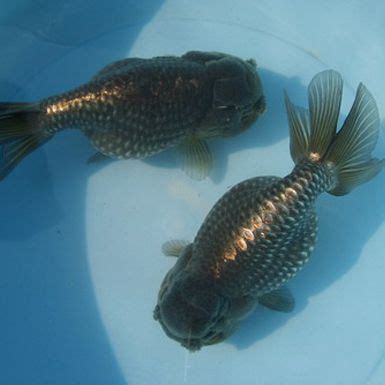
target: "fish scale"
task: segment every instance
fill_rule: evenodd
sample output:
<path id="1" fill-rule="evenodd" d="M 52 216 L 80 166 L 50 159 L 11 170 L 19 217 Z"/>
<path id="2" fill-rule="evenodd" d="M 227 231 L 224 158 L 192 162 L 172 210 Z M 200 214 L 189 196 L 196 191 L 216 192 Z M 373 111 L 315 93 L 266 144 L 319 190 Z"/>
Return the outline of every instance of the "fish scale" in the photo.
<path id="1" fill-rule="evenodd" d="M 144 65 L 131 67 L 129 73 L 124 73 L 111 67 L 109 71 L 110 80 L 106 83 L 106 74 L 90 83 L 71 92 L 45 100 L 41 103 L 48 113 L 42 119 L 39 125 L 53 132 L 69 126 L 80 127 L 89 136 L 95 146 L 107 155 L 120 158 L 131 157 L 143 157 L 162 150 L 169 145 L 173 145 L 186 136 L 186 131 L 192 126 L 197 126 L 204 116 L 212 103 L 211 84 L 207 74 L 201 66 L 194 63 L 181 63 L 173 58 L 160 58 L 158 63 L 150 61 Z M 178 88 L 175 84 L 179 78 L 182 84 Z M 196 82 L 197 86 L 190 82 Z"/>
<path id="2" fill-rule="evenodd" d="M 4 159 L 0 164 L 0 179 L 5 177 L 27 154 L 48 140 L 57 132 L 69 128 L 80 129 L 99 152 L 99 156 L 92 156 L 91 161 L 108 157 L 122 159 L 147 157 L 172 147 L 179 147 L 183 156 L 179 159 L 182 167 L 187 174 L 196 179 L 202 179 L 207 176 L 212 165 L 212 156 L 205 140 L 215 137 L 234 136 L 249 128 L 265 109 L 265 104 L 261 83 L 257 74 L 255 62 L 222 53 L 191 51 L 179 57 L 164 56 L 147 59 L 135 58 L 124 59 L 106 66 L 87 83 L 67 92 L 32 103 L 0 103 L 0 145 L 5 144 Z"/>
<path id="3" fill-rule="evenodd" d="M 281 179 L 272 177 L 256 178 L 243 182 L 232 189 L 216 204 L 205 220 L 194 241 L 194 257 L 190 260 L 190 265 L 213 274 L 215 283 L 227 295 L 236 296 L 246 294 L 260 295 L 278 287 L 293 276 L 305 264 L 315 240 L 316 228 L 316 216 L 312 207 L 318 195 L 329 188 L 336 182 L 328 166 L 307 162 L 296 167 L 288 177 Z M 270 215 L 268 223 L 263 222 L 260 228 L 252 227 L 256 217 L 266 217 Z M 251 240 L 249 231 L 246 237 L 241 235 L 244 229 L 250 229 L 253 235 Z M 266 201 L 270 203 L 270 212 L 266 213 Z"/>

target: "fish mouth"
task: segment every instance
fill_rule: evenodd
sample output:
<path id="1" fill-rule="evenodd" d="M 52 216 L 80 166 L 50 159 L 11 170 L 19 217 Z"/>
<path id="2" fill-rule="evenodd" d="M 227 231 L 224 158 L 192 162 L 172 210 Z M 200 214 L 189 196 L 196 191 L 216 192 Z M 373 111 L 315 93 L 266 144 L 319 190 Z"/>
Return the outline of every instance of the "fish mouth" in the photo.
<path id="1" fill-rule="evenodd" d="M 211 332 L 207 333 L 204 337 L 200 338 L 190 338 L 192 337 L 182 338 L 177 336 L 170 332 L 166 326 L 162 323 L 161 319 L 158 319 L 159 323 L 161 324 L 162 328 L 168 337 L 178 342 L 187 349 L 192 352 L 199 351 L 203 346 L 207 346 L 216 344 L 224 340 L 225 338 L 224 333 Z"/>
<path id="2" fill-rule="evenodd" d="M 224 340 L 225 338 L 223 334 L 221 333 L 210 332 L 204 337 L 200 339 L 184 339 L 180 342 L 182 346 L 186 348 L 190 351 L 196 351 L 200 350 L 203 346 L 207 346 L 216 344 Z"/>
<path id="3" fill-rule="evenodd" d="M 160 309 L 159 305 L 156 305 L 154 312 L 154 319 L 159 322 L 163 330 L 168 337 L 178 342 L 184 347 L 191 351 L 197 351 L 201 349 L 201 348 L 204 344 L 202 340 L 197 338 L 182 338 L 172 333 L 163 322 L 163 321 L 160 314 Z"/>
<path id="4" fill-rule="evenodd" d="M 219 331 L 214 329 L 210 329 L 205 335 L 199 338 L 189 336 L 185 337 L 181 337 L 176 335 L 170 331 L 168 327 L 164 324 L 160 313 L 160 309 L 159 305 L 156 305 L 153 316 L 155 320 L 159 322 L 166 335 L 170 338 L 180 343 L 184 347 L 190 351 L 193 352 L 200 350 L 203 346 L 207 346 L 216 344 L 221 342 L 227 338 L 231 334 L 230 329 L 234 330 L 234 328 L 227 328 L 229 329 L 227 332 L 223 331 Z M 221 316 L 214 324 L 221 329 L 226 322 L 225 317 Z"/>

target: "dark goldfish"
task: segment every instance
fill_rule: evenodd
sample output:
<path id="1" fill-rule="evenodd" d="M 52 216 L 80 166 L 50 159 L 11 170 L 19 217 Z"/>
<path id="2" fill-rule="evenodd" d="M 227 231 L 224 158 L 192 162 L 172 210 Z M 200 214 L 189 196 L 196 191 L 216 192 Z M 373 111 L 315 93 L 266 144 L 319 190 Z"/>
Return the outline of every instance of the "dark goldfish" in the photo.
<path id="1" fill-rule="evenodd" d="M 212 156 L 206 142 L 208 138 L 233 136 L 247 129 L 265 109 L 265 101 L 261 83 L 256 71 L 255 60 L 243 60 L 227 54 L 192 51 L 180 57 L 167 56 L 148 59 L 130 58 L 115 62 L 102 69 L 87 83 L 71 91 L 33 103 L 0 103 L 0 142 L 3 146 L 3 158 L 0 165 L 0 179 L 5 177 L 26 155 L 50 139 L 56 133 L 66 128 L 77 128 L 87 136 L 99 152 L 90 160 L 110 157 L 119 159 L 132 158 L 144 158 L 172 147 L 177 147 L 182 166 L 189 175 L 197 179 L 206 177 L 212 164 Z"/>
<path id="2" fill-rule="evenodd" d="M 353 106 L 341 129 L 337 132 L 337 124 L 340 108 L 343 84 L 340 75 L 334 71 L 326 71 L 317 75 L 309 86 L 309 110 L 294 106 L 286 95 L 286 106 L 289 121 L 292 157 L 296 164 L 294 170 L 287 177 L 257 177 L 241 182 L 226 193 L 211 209 L 191 244 L 173 242 L 165 244 L 164 250 L 166 254 L 178 256 L 176 264 L 166 275 L 160 290 L 154 316 L 160 323 L 167 335 L 191 350 L 222 341 L 234 332 L 240 320 L 249 314 L 259 304 L 281 311 L 290 312 L 294 306 L 294 299 L 285 284 L 301 270 L 311 255 L 317 236 L 317 219 L 314 202 L 321 193 L 326 192 L 335 195 L 348 194 L 353 188 L 370 180 L 384 167 L 385 161 L 372 158 L 372 152 L 376 144 L 379 133 L 379 115 L 375 100 L 363 84 L 359 85 Z"/>

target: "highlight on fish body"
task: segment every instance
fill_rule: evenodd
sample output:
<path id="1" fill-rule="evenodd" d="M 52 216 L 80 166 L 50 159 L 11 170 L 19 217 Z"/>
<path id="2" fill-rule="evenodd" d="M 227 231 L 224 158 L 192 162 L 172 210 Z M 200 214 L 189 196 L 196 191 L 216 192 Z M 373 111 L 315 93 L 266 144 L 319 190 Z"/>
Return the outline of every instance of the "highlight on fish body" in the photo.
<path id="1" fill-rule="evenodd" d="M 215 137 L 228 137 L 236 135 L 249 128 L 265 110 L 265 101 L 261 82 L 256 70 L 256 64 L 253 59 L 245 60 L 224 53 L 191 51 L 179 57 L 165 56 L 148 59 L 136 58 L 123 59 L 106 66 L 87 83 L 71 91 L 33 103 L 0 103 L 0 144 L 3 148 L 0 163 L 0 179 L 4 178 L 25 156 L 52 138 L 55 133 L 67 128 L 77 128 L 87 136 L 98 151 L 89 161 L 95 161 L 108 157 L 119 159 L 144 158 L 176 146 L 179 161 L 185 172 L 193 178 L 200 180 L 207 176 L 214 160 L 205 140 Z"/>
<path id="2" fill-rule="evenodd" d="M 294 298 L 285 284 L 300 271 L 309 259 L 315 244 L 317 235 L 317 217 L 315 209 L 315 202 L 320 193 L 327 192 L 334 195 L 345 195 L 358 186 L 374 178 L 385 167 L 385 161 L 371 157 L 379 135 L 379 115 L 375 100 L 362 83 L 358 87 L 353 105 L 341 129 L 337 133 L 337 124 L 341 103 L 343 84 L 340 74 L 330 69 L 320 73 L 313 78 L 308 89 L 309 109 L 295 106 L 285 94 L 285 101 L 289 124 L 291 155 L 295 163 L 292 173 L 283 178 L 269 176 L 257 177 L 239 183 L 218 200 L 205 219 L 192 243 L 186 246 L 186 242 L 173 241 L 164 245 L 163 252 L 169 255 L 178 255 L 178 260 L 164 278 L 159 293 L 154 315 L 168 336 L 190 350 L 197 350 L 204 346 L 223 341 L 235 331 L 240 320 L 248 315 L 259 304 L 278 311 L 289 312 L 294 308 Z"/>

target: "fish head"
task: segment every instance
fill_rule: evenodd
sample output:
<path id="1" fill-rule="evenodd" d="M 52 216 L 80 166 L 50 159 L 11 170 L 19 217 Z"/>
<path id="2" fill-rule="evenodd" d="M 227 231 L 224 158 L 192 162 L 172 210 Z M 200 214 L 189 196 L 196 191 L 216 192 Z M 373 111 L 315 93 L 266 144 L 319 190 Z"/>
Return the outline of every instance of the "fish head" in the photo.
<path id="1" fill-rule="evenodd" d="M 225 322 L 225 315 L 228 305 L 227 300 L 221 296 L 211 281 L 183 271 L 176 275 L 172 282 L 168 282 L 167 287 L 163 286 L 158 299 L 158 303 L 154 312 L 154 318 L 159 321 L 166 334 L 171 338 L 179 342 L 185 347 L 191 351 L 198 350 L 203 346 L 220 342 L 228 336 L 230 331 L 229 325 Z"/>
<path id="2" fill-rule="evenodd" d="M 218 60 L 208 63 L 208 69 L 210 77 L 214 79 L 213 94 L 213 108 L 218 118 L 218 124 L 215 128 L 218 136 L 234 136 L 248 129 L 266 109 L 265 99 L 263 91 L 262 83 L 257 72 L 256 62 L 253 59 L 243 60 L 235 56 L 227 55 Z"/>

